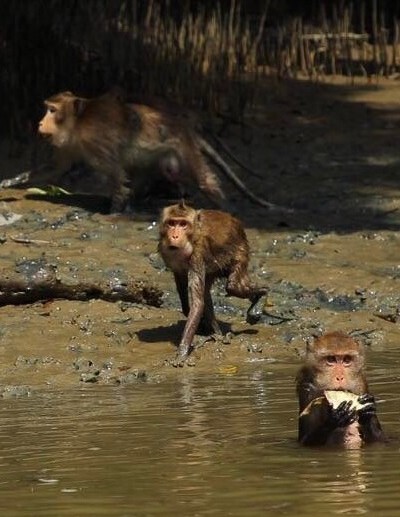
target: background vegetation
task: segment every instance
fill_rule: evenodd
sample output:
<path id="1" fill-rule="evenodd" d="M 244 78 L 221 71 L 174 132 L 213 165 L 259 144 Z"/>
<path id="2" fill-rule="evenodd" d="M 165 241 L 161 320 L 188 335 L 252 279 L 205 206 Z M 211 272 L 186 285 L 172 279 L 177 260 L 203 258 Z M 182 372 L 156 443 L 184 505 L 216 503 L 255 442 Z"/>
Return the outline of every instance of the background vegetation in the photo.
<path id="1" fill-rule="evenodd" d="M 400 1 L 376 0 L 309 0 L 300 2 L 295 0 L 221 0 L 217 1 L 175 0 L 0 0 L 0 81 L 2 133 L 12 140 L 27 137 L 31 134 L 41 113 L 43 99 L 56 91 L 69 89 L 86 96 L 100 93 L 115 85 L 120 85 L 134 98 L 158 96 L 213 113 L 240 119 L 257 94 L 257 87 L 263 77 L 273 75 L 279 78 L 305 76 L 321 81 L 326 74 L 366 75 L 367 79 L 380 74 L 397 75 L 399 68 Z"/>

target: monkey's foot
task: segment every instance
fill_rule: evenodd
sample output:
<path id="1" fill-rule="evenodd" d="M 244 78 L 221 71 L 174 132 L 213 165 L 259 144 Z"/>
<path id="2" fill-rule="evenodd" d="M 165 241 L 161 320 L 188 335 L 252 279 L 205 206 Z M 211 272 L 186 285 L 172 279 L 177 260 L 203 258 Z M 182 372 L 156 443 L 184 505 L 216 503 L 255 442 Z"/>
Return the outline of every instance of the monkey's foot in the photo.
<path id="1" fill-rule="evenodd" d="M 166 359 L 163 363 L 167 366 L 172 366 L 176 368 L 181 368 L 185 366 L 195 366 L 195 362 L 194 358 L 187 355 L 184 356 L 180 354 L 177 354 L 177 355 L 170 359 Z"/>
<path id="2" fill-rule="evenodd" d="M 265 301 L 264 296 L 260 296 L 255 299 L 251 304 L 247 312 L 246 317 L 246 321 L 247 323 L 252 325 L 259 322 L 262 316 L 265 303 Z"/>
<path id="3" fill-rule="evenodd" d="M 193 358 L 189 357 L 191 352 L 192 352 L 193 348 L 192 346 L 180 345 L 178 349 L 177 353 L 174 358 L 170 359 L 166 359 L 164 364 L 175 367 L 194 366 L 195 362 Z"/>
<path id="4" fill-rule="evenodd" d="M 130 209 L 130 205 L 129 190 L 127 187 L 123 186 L 112 196 L 111 201 L 110 213 L 113 214 L 124 214 L 124 213 L 128 214 Z"/>
<path id="5" fill-rule="evenodd" d="M 197 344 L 196 348 L 199 348 L 203 346 L 207 343 L 211 341 L 221 344 L 226 345 L 230 345 L 233 334 L 231 332 L 227 332 L 226 334 L 221 333 L 223 332 L 219 332 L 217 333 L 213 333 L 206 337 Z"/>

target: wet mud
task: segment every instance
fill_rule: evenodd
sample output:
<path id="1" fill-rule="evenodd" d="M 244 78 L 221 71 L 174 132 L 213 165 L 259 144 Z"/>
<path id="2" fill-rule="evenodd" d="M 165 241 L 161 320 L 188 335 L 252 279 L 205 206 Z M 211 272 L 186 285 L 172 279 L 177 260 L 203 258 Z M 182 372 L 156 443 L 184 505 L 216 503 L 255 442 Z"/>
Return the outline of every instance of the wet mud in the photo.
<path id="1" fill-rule="evenodd" d="M 24 396 L 46 387 L 66 388 L 83 384 L 121 384 L 151 382 L 185 374 L 185 370 L 234 372 L 252 363 L 295 360 L 303 353 L 305 341 L 312 335 L 335 329 L 353 332 L 375 351 L 398 346 L 400 313 L 400 235 L 399 134 L 400 116 L 399 83 L 392 81 L 351 85 L 342 78 L 327 83 L 295 82 L 268 84 L 249 114 L 245 129 L 231 126 L 219 137 L 244 162 L 258 172 L 257 176 L 236 169 L 252 190 L 269 201 L 293 210 L 269 212 L 247 201 L 223 179 L 233 212 L 244 221 L 252 250 L 250 272 L 257 284 L 269 286 L 269 294 L 260 306 L 261 320 L 253 325 L 246 323 L 247 301 L 225 296 L 223 283 L 216 283 L 213 292 L 217 315 L 227 336 L 221 341 L 198 335 L 190 366 L 175 369 L 167 364 L 174 355 L 184 324 L 172 278 L 157 254 L 158 209 L 152 206 L 127 215 L 107 215 L 104 197 L 81 195 L 40 195 L 25 188 L 0 190 L 0 397 Z M 4 161 L 3 178 L 23 171 L 22 162 Z"/>

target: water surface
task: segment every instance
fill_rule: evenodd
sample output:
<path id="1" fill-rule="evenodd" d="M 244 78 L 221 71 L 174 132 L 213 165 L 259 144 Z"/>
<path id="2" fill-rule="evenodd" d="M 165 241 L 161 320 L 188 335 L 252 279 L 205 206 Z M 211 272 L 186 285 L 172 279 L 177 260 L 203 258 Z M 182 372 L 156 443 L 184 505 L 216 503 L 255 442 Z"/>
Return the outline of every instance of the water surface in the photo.
<path id="1" fill-rule="evenodd" d="M 395 439 L 387 446 L 370 447 L 359 451 L 338 451 L 303 448 L 296 444 L 296 425 L 297 405 L 294 394 L 294 377 L 297 365 L 262 361 L 247 365 L 233 374 L 223 371 L 204 375 L 190 370 L 175 380 L 118 387 L 87 386 L 80 390 L 35 393 L 29 398 L 0 400 L 0 512 L 8 517 L 34 516 L 39 517 L 106 516 L 111 517 L 188 515 L 192 516 L 339 515 L 397 516 L 400 499 L 398 494 L 399 444 Z M 369 356 L 369 377 L 371 388 L 380 400 L 378 411 L 385 429 L 392 435 L 399 434 L 399 398 L 400 353 L 395 350 Z"/>

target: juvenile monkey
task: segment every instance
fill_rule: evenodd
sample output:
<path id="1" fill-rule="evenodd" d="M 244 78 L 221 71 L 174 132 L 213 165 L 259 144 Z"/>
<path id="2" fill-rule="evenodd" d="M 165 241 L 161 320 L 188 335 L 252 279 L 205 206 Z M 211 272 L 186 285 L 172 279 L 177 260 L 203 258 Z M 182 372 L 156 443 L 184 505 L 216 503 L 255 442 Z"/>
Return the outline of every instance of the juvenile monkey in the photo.
<path id="1" fill-rule="evenodd" d="M 261 297 L 266 294 L 267 289 L 254 286 L 250 281 L 248 273 L 249 247 L 245 232 L 240 221 L 229 214 L 218 210 L 197 210 L 182 203 L 165 207 L 161 216 L 160 227 L 159 251 L 166 265 L 173 271 L 177 290 L 179 295 L 183 312 L 187 320 L 179 345 L 176 364 L 181 365 L 191 352 L 193 339 L 200 323 L 205 332 L 221 334 L 214 312 L 210 290 L 215 278 L 227 278 L 226 291 L 228 295 L 249 299 L 251 303 L 248 313 L 253 318 L 251 311 Z"/>
<path id="2" fill-rule="evenodd" d="M 365 355 L 363 345 L 347 334 L 340 332 L 331 332 L 317 338 L 307 346 L 305 362 L 297 374 L 297 391 L 299 402 L 299 442 L 305 445 L 340 445 L 354 448 L 368 443 L 385 441 L 385 437 L 377 416 L 374 398 L 369 392 L 364 369 Z M 332 403 L 331 397 L 340 397 L 336 405 Z"/>

